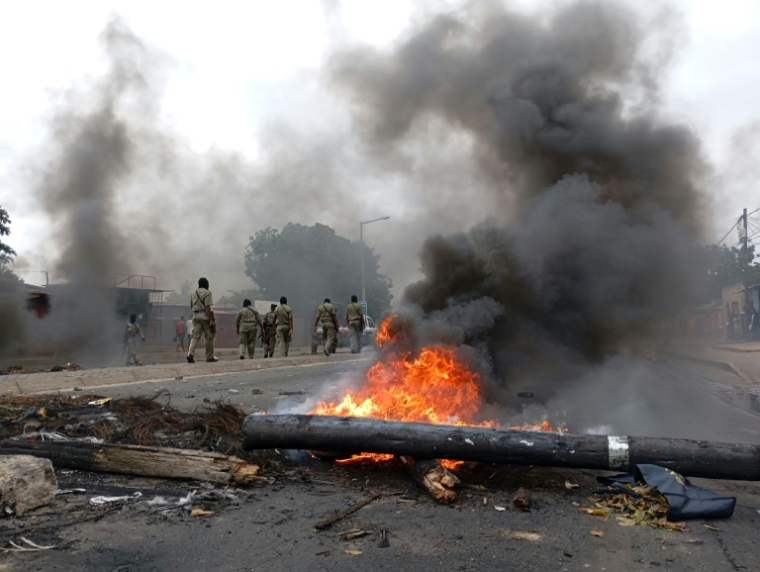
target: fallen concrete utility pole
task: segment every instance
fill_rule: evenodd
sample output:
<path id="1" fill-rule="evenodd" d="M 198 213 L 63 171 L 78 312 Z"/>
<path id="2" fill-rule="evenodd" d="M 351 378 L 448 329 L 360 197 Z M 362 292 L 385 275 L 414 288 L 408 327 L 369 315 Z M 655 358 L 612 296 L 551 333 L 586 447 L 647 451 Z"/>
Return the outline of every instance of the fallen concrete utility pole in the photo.
<path id="1" fill-rule="evenodd" d="M 81 470 L 142 476 L 197 480 L 232 485 L 248 485 L 257 479 L 258 466 L 249 464 L 238 458 L 217 453 L 192 450 L 130 445 L 98 444 L 79 442 L 36 442 L 12 440 L 4 440 L 0 446 L 0 455 L 30 455 L 48 459 L 57 467 Z"/>
<path id="2" fill-rule="evenodd" d="M 535 432 L 462 426 L 436 425 L 387 421 L 375 419 L 310 415 L 248 415 L 244 421 L 243 430 L 246 449 L 291 448 L 354 452 L 386 453 L 424 458 L 437 458 L 510 464 L 628 471 L 636 464 L 657 464 L 688 476 L 721 479 L 760 480 L 760 446 L 722 443 L 684 439 L 566 434 L 551 432 Z"/>

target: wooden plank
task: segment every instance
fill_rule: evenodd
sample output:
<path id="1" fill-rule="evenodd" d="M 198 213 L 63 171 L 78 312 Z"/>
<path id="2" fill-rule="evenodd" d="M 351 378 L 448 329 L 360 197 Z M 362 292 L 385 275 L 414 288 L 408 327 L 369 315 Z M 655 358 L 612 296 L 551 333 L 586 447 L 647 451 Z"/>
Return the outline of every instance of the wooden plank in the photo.
<path id="1" fill-rule="evenodd" d="M 183 449 L 131 445 L 97 444 L 78 442 L 35 442 L 11 440 L 4 440 L 0 446 L 0 455 L 10 455 L 23 454 L 50 459 L 54 466 L 81 470 L 155 477 L 198 480 L 231 485 L 247 485 L 257 479 L 258 466 L 249 464 L 239 458 L 216 453 Z"/>

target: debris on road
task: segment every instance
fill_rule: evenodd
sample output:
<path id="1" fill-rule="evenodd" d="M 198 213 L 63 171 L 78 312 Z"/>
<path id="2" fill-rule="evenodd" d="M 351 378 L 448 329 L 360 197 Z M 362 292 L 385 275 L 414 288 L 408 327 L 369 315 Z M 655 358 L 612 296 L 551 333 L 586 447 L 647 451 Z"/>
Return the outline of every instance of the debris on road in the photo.
<path id="1" fill-rule="evenodd" d="M 416 459 L 406 456 L 400 456 L 399 460 L 406 468 L 413 481 L 428 492 L 432 498 L 442 503 L 447 504 L 451 503 L 457 500 L 457 493 L 452 489 L 460 484 L 460 480 L 447 469 L 438 461 L 433 459 Z"/>
<path id="2" fill-rule="evenodd" d="M 602 531 L 596 530 L 591 530 L 590 533 L 591 535 L 596 537 L 603 538 L 605 535 L 606 534 Z"/>
<path id="3" fill-rule="evenodd" d="M 215 511 L 211 511 L 205 510 L 199 508 L 195 508 L 190 511 L 190 516 L 192 517 L 205 516 L 209 516 L 215 514 Z"/>
<path id="4" fill-rule="evenodd" d="M 389 539 L 389 529 L 385 528 L 384 528 L 380 530 L 380 542 L 378 546 L 381 548 L 386 548 L 390 546 Z"/>
<path id="5" fill-rule="evenodd" d="M 522 487 L 520 487 L 515 494 L 513 498 L 513 504 L 519 511 L 523 512 L 529 510 L 530 508 L 532 497 L 532 491 L 529 490 Z"/>
<path id="6" fill-rule="evenodd" d="M 686 532 L 690 531 L 683 522 L 672 522 L 667 519 L 668 504 L 665 498 L 653 487 L 634 487 L 633 492 L 637 493 L 638 498 L 624 493 L 620 493 L 603 497 L 590 497 L 589 500 L 595 504 L 593 508 L 580 507 L 582 511 L 592 515 L 602 517 L 605 521 L 614 516 L 620 526 L 648 525 L 654 528 Z"/>
<path id="7" fill-rule="evenodd" d="M 58 489 L 57 482 L 52 463 L 48 460 L 26 455 L 12 455 L 3 458 L 0 464 L 0 503 L 4 515 L 21 515 L 31 509 L 46 505 L 54 499 Z"/>
<path id="8" fill-rule="evenodd" d="M 662 467 L 652 464 L 638 464 L 633 467 L 633 474 L 624 474 L 607 477 L 599 476 L 597 481 L 615 490 L 637 497 L 640 496 L 637 487 L 652 487 L 664 498 L 668 508 L 667 515 L 670 520 L 685 520 L 697 518 L 727 518 L 732 516 L 736 503 L 736 498 L 723 495 L 707 489 L 693 485 L 689 479 L 669 468 Z"/>
<path id="9" fill-rule="evenodd" d="M 320 531 L 327 528 L 336 522 L 355 512 L 376 499 L 382 496 L 382 493 L 378 492 L 363 500 L 358 502 L 344 510 L 325 520 L 315 524 L 315 528 Z"/>
<path id="10" fill-rule="evenodd" d="M 131 495 L 115 496 L 99 496 L 93 497 L 89 499 L 89 503 L 96 506 L 109 504 L 114 503 L 122 503 L 127 502 L 131 500 L 137 500 L 143 496 L 141 492 L 137 491 Z"/>
<path id="11" fill-rule="evenodd" d="M 13 547 L 9 548 L 2 548 L 3 552 L 35 552 L 49 550 L 61 547 L 69 543 L 68 540 L 55 545 L 47 546 L 42 546 L 37 544 L 23 536 L 19 536 L 19 540 L 26 544 L 26 547 L 15 543 L 14 541 L 10 540 L 7 542 Z"/>

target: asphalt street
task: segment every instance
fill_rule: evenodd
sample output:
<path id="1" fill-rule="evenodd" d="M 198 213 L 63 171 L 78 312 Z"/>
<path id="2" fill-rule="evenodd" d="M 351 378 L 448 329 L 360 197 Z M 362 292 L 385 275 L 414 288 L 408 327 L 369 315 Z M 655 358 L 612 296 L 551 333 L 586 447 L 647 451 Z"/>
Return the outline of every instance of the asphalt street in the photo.
<path id="1" fill-rule="evenodd" d="M 143 500 L 159 495 L 173 501 L 190 492 L 207 490 L 198 484 L 58 470 L 61 488 L 83 487 L 87 494 L 61 497 L 37 516 L 37 523 L 50 519 L 61 524 L 35 531 L 36 522 L 25 519 L 23 528 L 37 543 L 69 542 L 56 550 L 9 554 L 0 563 L 0 570 L 164 571 L 225 570 L 317 571 L 384 570 L 426 572 L 433 569 L 492 571 L 516 570 L 619 571 L 669 570 L 732 571 L 759 569 L 760 484 L 745 482 L 695 479 L 696 484 L 739 499 L 733 517 L 721 521 L 690 520 L 690 532 L 673 532 L 641 526 L 625 527 L 579 511 L 600 490 L 594 471 L 471 464 L 460 470 L 459 500 L 451 506 L 440 505 L 413 484 L 400 466 L 342 466 L 313 460 L 298 464 L 285 455 L 269 457 L 263 471 L 276 481 L 237 493 L 234 501 L 207 500 L 198 506 L 214 513 L 198 518 L 176 513 L 168 516 L 138 499 L 113 508 L 88 506 L 87 499 L 94 494 L 130 495 L 141 491 Z M 320 364 L 106 387 L 94 392 L 106 396 L 150 395 L 184 409 L 220 399 L 255 411 L 305 411 L 318 397 L 340 397 L 348 384 L 360 380 L 369 361 Z M 611 391 L 609 402 L 635 401 L 635 411 L 648 411 L 651 425 L 680 433 L 698 429 L 715 440 L 756 441 L 760 418 L 743 400 L 749 390 L 736 380 L 662 364 L 645 363 L 635 385 Z M 383 495 L 321 533 L 313 525 L 377 491 Z M 518 486 L 534 491 L 531 510 L 519 513 L 510 503 Z M 584 423 L 614 424 L 614 415 L 600 408 L 585 413 Z M 665 418 L 670 414 L 681 416 L 687 410 L 694 421 L 674 425 Z M 340 533 L 354 529 L 369 533 L 350 540 Z M 387 531 L 389 547 L 381 547 L 381 531 Z M 6 537 L 20 521 L 0 529 Z M 580 485 L 567 489 L 566 481 Z"/>
<path id="2" fill-rule="evenodd" d="M 297 410 L 304 412 L 309 403 L 325 398 L 338 398 L 351 383 L 359 383 L 362 379 L 372 357 L 368 354 L 361 359 L 334 363 L 329 362 L 219 375 L 206 375 L 198 377 L 185 376 L 180 380 L 165 380 L 158 382 L 136 383 L 98 388 L 88 390 L 103 396 L 116 398 L 140 395 L 150 397 L 162 392 L 158 399 L 180 409 L 188 409 L 219 400 L 250 410 L 272 412 Z"/>

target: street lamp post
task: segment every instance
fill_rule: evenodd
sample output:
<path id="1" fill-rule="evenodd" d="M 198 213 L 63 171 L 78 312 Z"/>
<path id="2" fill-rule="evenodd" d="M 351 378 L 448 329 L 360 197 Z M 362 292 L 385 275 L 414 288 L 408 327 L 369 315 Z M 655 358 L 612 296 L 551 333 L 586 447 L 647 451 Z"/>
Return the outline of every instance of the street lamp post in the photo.
<path id="1" fill-rule="evenodd" d="M 390 219 L 389 215 L 375 219 L 360 222 L 360 243 L 361 287 L 361 294 L 362 302 L 366 305 L 365 277 L 364 274 L 363 247 L 364 246 L 363 239 L 363 226 L 371 223 Z M 365 310 L 366 313 L 366 307 Z"/>

